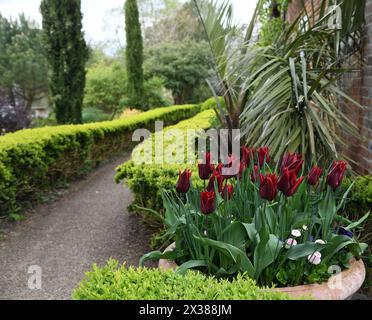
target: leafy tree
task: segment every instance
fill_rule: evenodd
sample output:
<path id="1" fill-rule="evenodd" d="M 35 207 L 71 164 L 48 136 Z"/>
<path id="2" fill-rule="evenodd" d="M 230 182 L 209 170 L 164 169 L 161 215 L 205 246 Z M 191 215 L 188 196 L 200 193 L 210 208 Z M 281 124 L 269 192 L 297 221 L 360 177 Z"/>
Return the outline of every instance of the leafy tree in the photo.
<path id="1" fill-rule="evenodd" d="M 9 21 L 0 15 L 0 86 L 7 94 L 7 99 L 12 106 L 19 106 L 24 109 L 25 114 L 29 117 L 31 112 L 31 107 L 34 102 L 42 98 L 48 93 L 47 72 L 47 65 L 42 44 L 42 32 L 38 27 L 35 22 L 27 20 L 23 14 L 15 21 Z"/>
<path id="2" fill-rule="evenodd" d="M 124 67 L 118 63 L 108 65 L 103 62 L 96 64 L 89 68 L 87 74 L 87 84 L 85 90 L 84 107 L 95 107 L 99 108 L 105 112 L 114 115 L 123 103 L 123 100 L 126 94 L 127 80 L 126 72 Z"/>
<path id="3" fill-rule="evenodd" d="M 82 30 L 81 0 L 42 0 L 41 5 L 41 11 L 43 18 L 43 26 L 47 56 L 51 71 L 51 76 L 50 89 L 55 107 L 56 116 L 58 123 L 81 123 L 82 119 L 82 110 L 85 82 L 85 65 L 88 58 L 88 51 Z"/>
<path id="4" fill-rule="evenodd" d="M 126 41 L 127 45 L 126 48 L 126 62 L 128 82 L 128 94 L 130 98 L 130 102 L 131 106 L 144 109 L 143 102 L 143 83 L 144 79 L 143 74 L 143 44 L 141 26 L 139 19 L 139 12 L 136 0 L 126 0 L 125 7 Z"/>
<path id="5" fill-rule="evenodd" d="M 181 104 L 189 102 L 195 102 L 194 94 L 196 89 L 201 85 L 208 76 L 211 63 L 210 51 L 206 42 L 197 42 L 189 40 L 184 42 L 176 42 L 164 44 L 150 48 L 147 53 L 147 57 L 145 65 L 146 74 L 159 76 L 163 78 L 165 82 L 165 87 L 171 91 L 174 99 L 175 104 Z"/>
<path id="6" fill-rule="evenodd" d="M 84 108 L 97 108 L 108 114 L 110 114 L 112 119 L 116 115 L 118 111 L 123 109 L 127 106 L 131 106 L 130 99 L 127 94 L 128 90 L 128 83 L 126 71 L 124 66 L 118 62 L 108 63 L 105 59 L 98 63 L 93 65 L 88 69 L 87 76 L 87 83 L 85 91 Z M 143 104 L 142 107 L 149 109 L 155 107 L 165 106 L 171 104 L 168 100 L 164 98 L 163 87 L 164 87 L 163 80 L 156 77 L 152 77 L 144 82 Z"/>

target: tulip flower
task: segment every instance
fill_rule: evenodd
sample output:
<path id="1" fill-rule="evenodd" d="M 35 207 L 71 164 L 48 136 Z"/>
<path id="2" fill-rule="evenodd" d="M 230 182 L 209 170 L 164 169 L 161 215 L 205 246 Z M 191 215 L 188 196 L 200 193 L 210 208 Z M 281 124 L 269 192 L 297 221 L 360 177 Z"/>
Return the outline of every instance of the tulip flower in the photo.
<path id="1" fill-rule="evenodd" d="M 271 201 L 276 198 L 277 192 L 277 178 L 275 174 L 269 174 L 265 176 L 261 175 L 260 180 L 260 188 L 259 192 L 261 197 L 264 199 Z"/>
<path id="2" fill-rule="evenodd" d="M 262 147 L 257 150 L 259 162 L 259 167 L 260 165 L 261 169 L 264 164 L 265 163 L 269 163 L 270 161 L 269 148 L 267 147 Z"/>
<path id="3" fill-rule="evenodd" d="M 222 192 L 223 186 L 224 178 L 218 171 L 214 171 L 210 178 L 208 185 L 206 189 L 211 192 L 212 190 L 214 193 L 215 187 L 215 182 L 217 182 L 218 192 Z"/>
<path id="4" fill-rule="evenodd" d="M 215 194 L 213 191 L 209 192 L 209 191 L 205 191 L 200 193 L 201 211 L 203 214 L 207 215 L 212 213 L 215 209 Z"/>
<path id="5" fill-rule="evenodd" d="M 179 178 L 176 187 L 176 191 L 179 193 L 187 193 L 190 187 L 190 183 L 191 171 L 188 169 L 187 169 L 183 172 L 179 171 Z"/>
<path id="6" fill-rule="evenodd" d="M 253 159 L 254 155 L 254 148 L 249 149 L 248 147 L 244 146 L 242 146 L 241 153 L 242 157 L 242 161 L 245 162 L 245 163 L 248 167 Z"/>
<path id="7" fill-rule="evenodd" d="M 226 199 L 230 200 L 232 197 L 234 190 L 234 186 L 231 184 L 226 184 L 223 189 L 221 193 L 221 196 Z"/>
<path id="8" fill-rule="evenodd" d="M 289 169 L 285 167 L 281 176 L 279 179 L 278 184 L 278 189 L 281 191 L 288 197 L 292 196 L 297 190 L 299 186 L 302 182 L 304 178 L 305 177 L 300 177 L 298 180 L 294 170 L 290 171 Z"/>
<path id="9" fill-rule="evenodd" d="M 291 171 L 293 170 L 297 176 L 301 169 L 304 162 L 301 155 L 297 153 L 292 154 L 288 152 L 284 154 L 281 163 L 281 171 L 283 171 L 286 167 Z"/>
<path id="10" fill-rule="evenodd" d="M 309 173 L 308 176 L 307 180 L 309 185 L 315 186 L 318 182 L 321 175 L 322 175 L 323 169 L 319 167 L 316 166 L 312 168 Z"/>
<path id="11" fill-rule="evenodd" d="M 327 243 L 324 241 L 325 240 L 319 239 L 314 242 L 317 244 L 324 245 Z"/>
<path id="12" fill-rule="evenodd" d="M 198 170 L 199 176 L 201 180 L 208 180 L 213 172 L 213 164 L 211 164 L 211 153 L 209 152 L 207 152 L 205 156 L 205 163 L 198 163 Z"/>
<path id="13" fill-rule="evenodd" d="M 334 161 L 334 162 L 331 169 L 328 174 L 327 179 L 327 184 L 332 187 L 334 191 L 339 187 L 343 179 L 343 176 L 345 171 L 347 167 L 347 163 L 341 160 L 342 161 Z"/>

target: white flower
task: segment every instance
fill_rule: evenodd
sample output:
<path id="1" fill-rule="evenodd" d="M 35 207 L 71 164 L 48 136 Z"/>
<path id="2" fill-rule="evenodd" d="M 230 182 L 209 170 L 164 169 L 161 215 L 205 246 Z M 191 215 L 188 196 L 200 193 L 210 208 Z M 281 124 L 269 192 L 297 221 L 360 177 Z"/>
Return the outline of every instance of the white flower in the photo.
<path id="1" fill-rule="evenodd" d="M 290 238 L 286 240 L 285 244 L 285 248 L 288 249 L 293 246 L 297 245 L 297 241 L 294 239 Z"/>
<path id="2" fill-rule="evenodd" d="M 301 231 L 298 229 L 294 229 L 291 231 L 291 235 L 296 238 L 300 237 L 301 235 Z"/>
<path id="3" fill-rule="evenodd" d="M 319 239 L 315 241 L 315 243 L 323 245 L 327 244 L 326 243 L 324 240 L 320 239 Z"/>
<path id="4" fill-rule="evenodd" d="M 319 251 L 315 251 L 313 254 L 308 256 L 308 261 L 313 264 L 316 265 L 320 264 L 321 260 L 321 253 Z"/>
<path id="5" fill-rule="evenodd" d="M 306 231 L 308 230 L 308 226 L 307 225 L 303 225 L 302 228 L 305 232 Z"/>

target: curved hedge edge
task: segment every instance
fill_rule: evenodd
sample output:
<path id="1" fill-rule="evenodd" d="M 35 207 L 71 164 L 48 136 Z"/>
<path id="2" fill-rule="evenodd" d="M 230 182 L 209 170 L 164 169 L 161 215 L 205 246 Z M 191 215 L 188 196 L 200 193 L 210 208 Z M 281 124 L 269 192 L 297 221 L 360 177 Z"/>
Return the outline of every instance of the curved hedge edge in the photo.
<path id="1" fill-rule="evenodd" d="M 162 120 L 168 125 L 193 116 L 201 111 L 201 105 L 185 105 L 183 106 L 164 107 L 145 112 L 126 119 L 79 125 L 67 125 L 23 130 L 0 137 L 0 215 L 12 214 L 24 209 L 27 204 L 37 201 L 45 191 L 50 191 L 84 174 L 111 156 L 118 154 L 133 147 L 131 136 L 132 132 L 139 127 L 151 130 L 156 120 Z"/>
<path id="2" fill-rule="evenodd" d="M 253 280 L 244 275 L 240 275 L 232 281 L 210 277 L 198 272 L 189 271 L 185 276 L 180 275 L 172 271 L 160 271 L 159 269 L 137 268 L 131 267 L 127 268 L 125 263 L 120 266 L 117 260 L 110 259 L 105 266 L 101 268 L 96 265 L 93 265 L 92 271 L 87 272 L 85 277 L 73 292 L 71 297 L 75 300 L 293 300 L 288 294 L 269 292 L 266 288 L 262 289 L 257 286 Z"/>

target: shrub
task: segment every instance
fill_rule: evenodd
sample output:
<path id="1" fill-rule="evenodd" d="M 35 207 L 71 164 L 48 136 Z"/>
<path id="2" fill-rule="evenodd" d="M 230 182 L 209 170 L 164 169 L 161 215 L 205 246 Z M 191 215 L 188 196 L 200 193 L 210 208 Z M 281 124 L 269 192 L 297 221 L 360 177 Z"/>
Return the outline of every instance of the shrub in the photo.
<path id="1" fill-rule="evenodd" d="M 161 189 L 169 190 L 173 189 L 177 181 L 179 169 L 187 165 L 157 164 L 144 164 L 132 161 L 130 161 L 118 167 L 115 180 L 118 184 L 123 179 L 134 194 L 134 199 L 133 204 L 137 206 L 149 208 L 159 211 L 162 211 L 162 206 Z M 176 125 L 165 128 L 163 134 L 170 130 L 175 129 L 186 130 L 191 128 L 196 129 L 208 129 L 213 127 L 216 123 L 216 119 L 214 111 L 209 109 L 202 112 L 190 119 L 182 121 Z M 152 143 L 154 136 L 153 135 L 136 147 L 132 154 L 132 160 L 143 149 L 148 145 Z M 193 175 L 194 181 L 198 186 L 202 183 L 198 177 L 196 170 Z M 202 106 L 202 109 L 210 108 L 212 99 Z M 131 208 L 138 212 L 141 211 L 133 205 Z M 167 142 L 164 138 L 164 147 L 166 150 Z M 188 150 L 186 145 L 185 153 L 179 153 L 183 156 Z M 151 224 L 154 224 L 153 219 L 150 219 Z M 183 162 L 184 159 L 179 159 Z"/>
<path id="2" fill-rule="evenodd" d="M 110 115 L 104 112 L 103 110 L 96 107 L 86 107 L 88 108 L 84 108 L 83 111 L 82 115 L 83 123 L 88 123 L 97 122 L 106 121 L 110 120 Z"/>
<path id="3" fill-rule="evenodd" d="M 67 181 L 77 177 L 111 156 L 119 153 L 133 145 L 131 137 L 133 130 L 140 128 L 146 128 L 151 129 L 155 120 L 163 120 L 168 125 L 196 114 L 200 109 L 200 105 L 187 105 L 155 109 L 126 119 L 81 125 L 70 125 L 29 129 L 20 131 L 0 137 L 0 214 L 10 214 L 24 207 L 28 202 L 36 199 L 40 192 L 52 190 L 63 181 Z"/>
<path id="4" fill-rule="evenodd" d="M 231 282 L 224 280 L 219 280 L 194 272 L 189 272 L 184 277 L 171 271 L 162 271 L 155 269 L 140 268 L 136 269 L 132 267 L 126 268 L 125 264 L 119 267 L 117 261 L 110 259 L 104 267 L 100 268 L 93 264 L 93 271 L 87 272 L 86 277 L 74 291 L 72 295 L 74 300 L 291 300 L 286 294 L 270 292 L 259 288 L 255 285 L 254 281 L 245 276 L 240 275 Z"/>

